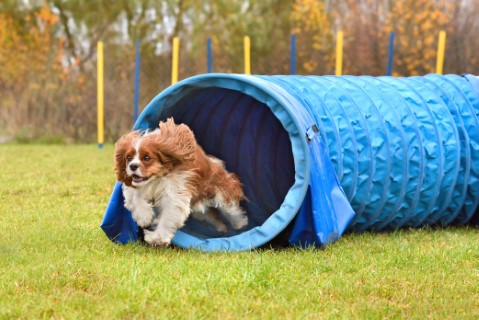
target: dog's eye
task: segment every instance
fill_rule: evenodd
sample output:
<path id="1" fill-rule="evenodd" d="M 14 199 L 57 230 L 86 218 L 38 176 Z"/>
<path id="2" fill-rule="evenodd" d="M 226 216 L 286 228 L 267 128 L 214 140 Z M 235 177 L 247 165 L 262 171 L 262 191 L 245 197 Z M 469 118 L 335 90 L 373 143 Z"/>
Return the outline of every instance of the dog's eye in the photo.
<path id="1" fill-rule="evenodd" d="M 152 160 L 151 159 L 151 157 L 147 155 L 144 157 L 145 162 L 146 161 Z"/>
<path id="2" fill-rule="evenodd" d="M 132 160 L 131 156 L 127 156 L 126 159 L 127 161 L 131 161 Z"/>

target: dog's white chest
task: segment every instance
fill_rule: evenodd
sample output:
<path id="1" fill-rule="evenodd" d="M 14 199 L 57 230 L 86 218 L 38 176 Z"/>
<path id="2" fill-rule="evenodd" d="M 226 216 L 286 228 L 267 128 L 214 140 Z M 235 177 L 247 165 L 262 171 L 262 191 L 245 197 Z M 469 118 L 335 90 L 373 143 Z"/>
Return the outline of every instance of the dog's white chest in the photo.
<path id="1" fill-rule="evenodd" d="M 174 172 L 162 177 L 156 178 L 146 185 L 137 189 L 138 194 L 156 206 L 160 201 L 160 199 L 165 198 L 169 199 L 175 202 L 181 202 L 183 206 L 185 198 L 191 199 L 191 192 L 189 189 L 189 181 L 192 175 L 188 172 L 180 172 L 176 173 Z"/>

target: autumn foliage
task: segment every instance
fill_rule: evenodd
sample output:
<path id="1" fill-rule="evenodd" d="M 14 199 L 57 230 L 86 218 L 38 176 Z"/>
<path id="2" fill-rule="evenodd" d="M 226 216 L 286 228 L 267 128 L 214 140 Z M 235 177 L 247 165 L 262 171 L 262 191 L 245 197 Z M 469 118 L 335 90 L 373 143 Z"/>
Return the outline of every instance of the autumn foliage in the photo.
<path id="1" fill-rule="evenodd" d="M 388 16 L 386 27 L 386 31 L 394 31 L 397 35 L 395 55 L 395 75 L 423 75 L 434 71 L 436 65 L 438 30 L 453 31 L 449 28 L 452 18 L 452 14 L 454 11 L 454 2 L 450 2 L 442 1 L 438 3 L 434 0 L 406 0 L 395 2 L 391 11 Z"/>
<path id="2" fill-rule="evenodd" d="M 75 125 L 80 125 L 80 119 L 85 118 L 84 113 L 88 111 L 80 107 L 87 97 L 84 94 L 86 75 L 78 72 L 72 72 L 68 67 L 63 65 L 64 53 L 63 47 L 64 43 L 63 37 L 55 37 L 58 30 L 58 16 L 52 12 L 49 6 L 45 5 L 16 21 L 10 14 L 0 14 L 0 59 L 1 70 L 0 75 L 0 92 L 1 96 L 0 117 L 1 128 L 14 132 L 22 138 L 31 138 L 38 135 L 59 136 L 65 136 L 71 140 L 84 138 Z"/>
<path id="3" fill-rule="evenodd" d="M 335 48 L 333 27 L 333 19 L 330 13 L 325 10 L 324 2 L 312 0 L 297 0 L 293 5 L 291 14 L 292 28 L 292 33 L 297 35 L 298 60 L 299 62 L 298 72 L 304 74 L 329 74 L 333 73 L 334 63 L 334 48 Z"/>
<path id="4" fill-rule="evenodd" d="M 479 74 L 479 37 L 479 7 L 471 0 L 440 1 L 436 0 L 225 0 L 205 1 L 183 0 L 159 1 L 141 0 L 137 1 L 31 0 L 21 1 L 5 0 L 0 3 L 0 137 L 8 135 L 23 139 L 33 139 L 45 136 L 69 141 L 94 142 L 96 133 L 96 43 L 101 39 L 105 44 L 105 139 L 109 143 L 131 128 L 132 123 L 135 40 L 141 39 L 141 82 L 140 105 L 144 106 L 157 94 L 170 84 L 171 56 L 171 40 L 173 36 L 180 36 L 180 79 L 206 72 L 206 40 L 209 36 L 213 41 L 213 72 L 243 72 L 243 35 L 250 35 L 251 41 L 252 73 L 269 74 L 288 74 L 290 57 L 290 33 L 297 35 L 297 73 L 302 74 L 334 74 L 336 36 L 338 31 L 344 31 L 344 74 L 384 75 L 386 69 L 389 32 L 396 32 L 393 72 L 397 76 L 420 75 L 435 72 L 439 30 L 447 31 L 446 55 L 444 73 L 466 73 Z"/>

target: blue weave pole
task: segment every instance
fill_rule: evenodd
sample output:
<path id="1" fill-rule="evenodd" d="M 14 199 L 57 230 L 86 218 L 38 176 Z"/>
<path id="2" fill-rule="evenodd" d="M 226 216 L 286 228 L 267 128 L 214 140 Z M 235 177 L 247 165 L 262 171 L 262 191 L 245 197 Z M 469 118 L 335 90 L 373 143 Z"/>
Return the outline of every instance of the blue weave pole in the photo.
<path id="1" fill-rule="evenodd" d="M 211 73 L 213 72 L 212 61 L 213 57 L 212 50 L 212 42 L 211 38 L 208 38 L 207 41 L 207 73 Z"/>
<path id="2" fill-rule="evenodd" d="M 386 74 L 387 76 L 391 76 L 392 74 L 393 65 L 394 49 L 395 33 L 391 31 L 389 39 L 388 54 L 387 66 L 386 70 Z"/>
<path id="3" fill-rule="evenodd" d="M 136 122 L 139 112 L 139 101 L 140 79 L 140 40 L 136 40 L 135 49 L 135 66 L 134 87 L 134 121 Z"/>
<path id="4" fill-rule="evenodd" d="M 290 73 L 291 75 L 295 75 L 296 73 L 296 35 L 292 33 L 291 38 L 290 57 Z"/>
<path id="5" fill-rule="evenodd" d="M 375 231 L 429 225 L 464 224 L 477 219 L 479 192 L 479 83 L 477 76 L 437 75 L 403 78 L 359 76 L 262 76 L 227 74 L 207 74 L 186 79 L 168 88 L 152 100 L 139 117 L 133 128 L 141 130 L 156 128 L 159 121 L 170 117 L 191 127 L 206 152 L 224 160 L 228 170 L 237 173 L 243 183 L 248 201 L 242 204 L 248 213 L 249 224 L 245 230 L 222 235 L 191 218 L 176 235 L 172 242 L 179 247 L 210 251 L 226 250 L 233 251 L 253 249 L 286 237 L 291 245 L 308 246 L 322 246 L 334 242 L 345 232 Z M 123 205 L 121 189 L 117 183 L 101 226 L 109 238 L 121 243 L 137 240 L 138 229 Z"/>

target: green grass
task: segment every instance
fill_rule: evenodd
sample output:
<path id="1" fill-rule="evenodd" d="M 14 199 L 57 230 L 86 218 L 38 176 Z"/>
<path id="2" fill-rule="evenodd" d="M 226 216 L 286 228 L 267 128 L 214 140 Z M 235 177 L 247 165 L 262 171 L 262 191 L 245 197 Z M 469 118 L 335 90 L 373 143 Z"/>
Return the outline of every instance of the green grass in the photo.
<path id="1" fill-rule="evenodd" d="M 114 183 L 111 144 L 100 150 L 95 145 L 0 145 L 0 319 L 88 319 L 92 318 L 117 319 L 169 318 L 174 319 L 316 319 L 320 318 L 373 319 L 403 318 L 410 319 L 477 319 L 479 315 L 479 231 L 473 228 L 421 229 L 379 234 L 348 234 L 324 250 L 274 249 L 253 250 L 249 252 L 208 254 L 180 249 L 155 249 L 137 244 L 122 246 L 113 244 L 104 236 L 99 226 Z"/>

